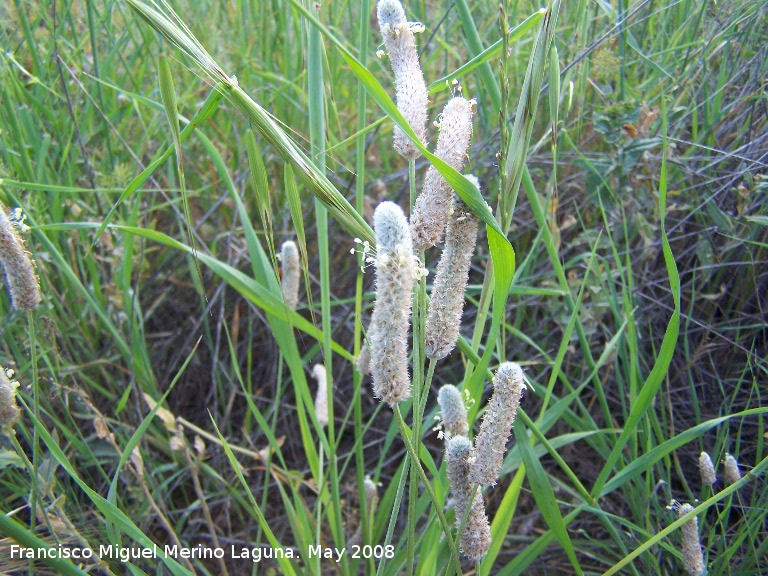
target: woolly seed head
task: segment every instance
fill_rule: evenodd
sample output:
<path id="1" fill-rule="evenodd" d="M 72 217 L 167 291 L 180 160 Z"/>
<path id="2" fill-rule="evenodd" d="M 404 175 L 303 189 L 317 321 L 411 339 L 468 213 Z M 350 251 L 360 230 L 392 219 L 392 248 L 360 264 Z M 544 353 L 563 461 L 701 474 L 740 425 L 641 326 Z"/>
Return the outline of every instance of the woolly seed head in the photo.
<path id="1" fill-rule="evenodd" d="M 378 501 L 378 488 L 376 484 L 370 477 L 371 476 L 366 475 L 364 479 L 364 490 L 367 509 L 369 511 L 375 511 Z"/>
<path id="2" fill-rule="evenodd" d="M 474 560 L 478 560 L 487 553 L 491 542 L 490 528 L 485 511 L 483 499 L 479 490 L 475 493 L 474 499 L 471 499 L 473 486 L 468 477 L 472 448 L 472 444 L 465 436 L 453 436 L 446 441 L 446 470 L 453 498 L 457 528 L 460 524 L 469 507 L 464 531 L 460 536 L 460 546 L 464 555 Z"/>
<path id="3" fill-rule="evenodd" d="M 327 378 L 325 366 L 321 364 L 315 364 L 312 370 L 312 374 L 318 385 L 317 393 L 315 399 L 315 411 L 318 422 L 324 427 L 328 425 L 329 419 L 327 397 Z"/>
<path id="4" fill-rule="evenodd" d="M 477 561 L 487 554 L 492 540 L 491 537 L 490 527 L 486 513 L 483 499 L 479 489 L 473 499 L 467 519 L 464 531 L 460 538 L 460 547 L 463 554 L 468 558 L 474 561 Z M 457 526 L 460 521 L 457 517 Z"/>
<path id="5" fill-rule="evenodd" d="M 363 342 L 361 347 L 360 352 L 355 362 L 357 369 L 361 375 L 365 376 L 370 374 L 370 350 L 367 343 Z"/>
<path id="6" fill-rule="evenodd" d="M 700 473 L 702 484 L 711 486 L 715 484 L 716 480 L 716 476 L 714 466 L 711 458 L 709 454 L 705 452 L 701 452 L 698 461 L 698 465 Z"/>
<path id="7" fill-rule="evenodd" d="M 392 202 L 382 202 L 374 212 L 374 225 L 377 241 L 376 276 L 376 300 L 368 334 L 370 345 L 370 365 L 374 395 L 392 406 L 410 397 L 410 377 L 408 371 L 408 335 L 411 313 L 412 291 L 416 276 L 416 267 L 407 220 L 401 208 Z"/>
<path id="8" fill-rule="evenodd" d="M 19 418 L 20 411 L 16 403 L 15 392 L 19 385 L 17 381 L 12 380 L 13 371 L 0 367 L 0 429 L 12 426 Z"/>
<path id="9" fill-rule="evenodd" d="M 286 305 L 292 310 L 296 309 L 298 302 L 298 293 L 300 276 L 299 255 L 296 244 L 292 241 L 286 241 L 281 245 L 282 277 L 281 286 Z"/>
<path id="10" fill-rule="evenodd" d="M 0 203 L 0 262 L 4 268 L 6 284 L 11 300 L 12 309 L 29 311 L 35 308 L 42 300 L 40 292 L 38 278 L 35 272 L 34 262 L 26 251 L 23 241 L 18 234 L 14 225 L 8 217 L 5 207 Z"/>
<path id="11" fill-rule="evenodd" d="M 396 204 L 390 201 L 386 201 L 379 204 L 374 213 L 374 226 L 379 253 L 383 250 L 393 252 L 395 251 L 397 246 L 404 244 L 411 245 L 407 220 L 401 208 Z"/>
<path id="12" fill-rule="evenodd" d="M 697 518 L 695 516 L 682 526 L 681 530 L 682 534 L 682 550 L 685 569 L 690 576 L 702 576 L 706 573 L 706 569 L 700 543 Z M 689 504 L 682 504 L 677 507 L 678 518 L 682 517 L 695 509 Z"/>
<path id="13" fill-rule="evenodd" d="M 380 27 L 388 26 L 392 27 L 403 24 L 407 22 L 406 16 L 402 4 L 397 0 L 379 0 L 377 7 L 377 15 Z"/>
<path id="14" fill-rule="evenodd" d="M 501 469 L 507 442 L 525 386 L 523 371 L 517 363 L 505 362 L 498 369 L 493 379 L 493 392 L 481 424 L 480 432 L 475 440 L 474 459 L 470 473 L 471 481 L 480 484 L 495 484 Z"/>
<path id="15" fill-rule="evenodd" d="M 472 451 L 472 444 L 465 436 L 454 436 L 446 440 L 445 447 L 446 470 L 452 492 L 458 499 L 461 494 L 467 495 L 471 490 L 471 486 L 467 477 L 469 466 L 468 460 Z"/>
<path id="16" fill-rule="evenodd" d="M 461 392 L 453 385 L 447 384 L 440 388 L 438 395 L 438 403 L 442 409 L 443 428 L 448 437 L 458 436 L 462 436 L 466 437 L 468 433 L 467 411 L 462 398 Z"/>
<path id="17" fill-rule="evenodd" d="M 728 484 L 733 484 L 741 479 L 741 474 L 739 466 L 737 461 L 735 457 L 730 454 L 726 454 L 725 461 L 724 460 L 725 468 L 725 474 L 724 472 L 725 479 Z"/>
<path id="18" fill-rule="evenodd" d="M 444 249 L 437 270 L 437 274 L 434 281 L 425 328 L 425 351 L 428 358 L 440 359 L 448 355 L 454 348 L 458 339 L 464 305 L 464 294 L 468 280 L 468 276 L 477 235 L 478 219 L 458 196 L 454 194 L 448 217 Z M 471 175 L 466 177 L 477 186 L 477 179 Z"/>
<path id="19" fill-rule="evenodd" d="M 415 247 L 419 250 L 425 250 L 439 242 L 446 225 L 453 194 L 452 188 L 433 166 L 429 166 L 425 178 L 422 192 L 418 197 L 414 206 L 411 221 L 411 231 Z M 457 97 L 450 100 L 445 106 L 441 116 L 440 129 L 435 155 L 459 172 L 463 170 L 467 159 L 467 155 L 472 135 L 472 123 L 473 107 L 471 102 L 461 97 Z"/>
<path id="20" fill-rule="evenodd" d="M 426 84 L 420 66 L 413 32 L 423 31 L 423 26 L 408 23 L 401 3 L 396 0 L 379 0 L 377 8 L 377 14 L 383 39 L 395 77 L 397 107 L 420 141 L 424 142 L 426 138 L 427 107 L 428 99 Z M 404 158 L 414 159 L 422 154 L 399 127 L 395 126 L 393 133 L 393 142 L 395 150 Z"/>

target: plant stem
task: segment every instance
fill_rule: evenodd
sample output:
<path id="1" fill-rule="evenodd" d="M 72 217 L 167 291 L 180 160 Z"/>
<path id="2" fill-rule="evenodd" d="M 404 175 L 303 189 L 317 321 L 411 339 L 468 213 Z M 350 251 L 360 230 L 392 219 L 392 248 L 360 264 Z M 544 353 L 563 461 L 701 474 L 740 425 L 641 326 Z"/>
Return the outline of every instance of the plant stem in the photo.
<path id="1" fill-rule="evenodd" d="M 422 349 L 423 333 L 421 329 L 420 288 L 420 283 L 413 292 L 413 309 L 412 313 L 413 323 L 412 335 L 413 349 L 413 377 L 412 388 L 413 402 L 412 406 L 413 424 L 413 436 L 412 441 L 416 446 L 416 454 L 418 454 L 418 440 L 417 431 L 419 427 L 417 414 L 421 396 L 421 384 L 423 373 Z M 418 496 L 418 473 L 416 469 L 418 465 L 418 456 L 414 456 L 415 467 L 412 464 L 409 490 L 407 556 L 406 575 L 411 576 L 413 572 L 415 541 L 415 530 Z M 411 215 L 416 198 L 415 169 L 415 159 L 408 159 Z"/>
<path id="2" fill-rule="evenodd" d="M 407 450 L 412 460 L 412 467 L 415 468 L 432 502 L 439 520 L 443 528 L 448 543 L 452 553 L 452 559 L 455 566 L 457 574 L 461 573 L 461 567 L 457 546 L 451 534 L 451 530 L 432 486 L 420 464 L 413 445 L 410 440 L 407 427 L 402 417 L 399 405 L 396 405 L 393 410 L 399 429 Z"/>

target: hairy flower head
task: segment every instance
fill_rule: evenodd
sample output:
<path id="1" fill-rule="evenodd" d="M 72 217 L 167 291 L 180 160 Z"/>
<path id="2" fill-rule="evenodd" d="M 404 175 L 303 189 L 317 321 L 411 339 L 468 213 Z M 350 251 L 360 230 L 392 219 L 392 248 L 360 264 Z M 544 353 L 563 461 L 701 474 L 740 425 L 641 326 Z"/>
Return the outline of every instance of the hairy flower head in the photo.
<path id="1" fill-rule="evenodd" d="M 470 473 L 470 480 L 479 484 L 495 484 L 501 470 L 506 445 L 525 386 L 523 372 L 518 364 L 510 362 L 504 362 L 498 369 L 493 379 L 493 391 L 481 424 L 480 431 L 475 440 L 474 459 Z"/>
<path id="2" fill-rule="evenodd" d="M 464 531 L 460 536 L 460 546 L 463 554 L 472 560 L 478 560 L 486 554 L 491 544 L 490 528 L 486 514 L 483 500 L 479 488 L 472 499 L 474 486 L 468 477 L 471 467 L 469 461 L 472 450 L 472 443 L 464 436 L 455 436 L 447 440 L 445 454 L 447 475 L 449 480 L 453 499 L 457 527 L 459 527 L 464 516 L 469 509 Z"/>
<path id="3" fill-rule="evenodd" d="M 470 265 L 475 246 L 478 227 L 478 219 L 459 197 L 454 195 L 449 215 L 445 238 L 445 246 L 437 269 L 430 300 L 425 328 L 426 354 L 429 358 L 440 359 L 448 355 L 454 348 L 458 339 L 464 304 L 464 292 L 467 284 Z M 466 177 L 477 186 L 477 179 L 471 175 Z"/>
<path id="4" fill-rule="evenodd" d="M 735 457 L 730 454 L 726 454 L 725 461 L 725 474 L 724 472 L 725 479 L 728 484 L 733 484 L 741 479 L 741 474 L 738 462 Z"/>
<path id="5" fill-rule="evenodd" d="M 414 27 L 408 23 L 401 3 L 397 0 L 378 0 L 377 15 L 384 43 L 395 77 L 397 107 L 423 144 L 426 139 L 427 105 L 428 101 L 426 84 L 419 64 L 414 35 Z M 405 158 L 414 159 L 422 154 L 399 127 L 394 127 L 394 146 L 396 151 Z"/>
<path id="6" fill-rule="evenodd" d="M 700 473 L 702 484 L 711 486 L 715 484 L 716 480 L 716 476 L 714 466 L 711 458 L 709 454 L 705 452 L 701 452 L 698 461 L 698 465 Z"/>
<path id="7" fill-rule="evenodd" d="M 17 381 L 11 380 L 13 372 L 0 366 L 0 429 L 11 426 L 19 419 L 19 410 L 16 403 L 15 392 L 19 385 Z"/>
<path id="8" fill-rule="evenodd" d="M 12 308 L 24 311 L 29 311 L 35 308 L 42 300 L 40 292 L 38 279 L 34 269 L 34 263 L 25 249 L 24 244 L 7 214 L 4 206 L 0 203 L 0 262 L 4 268 L 6 285 L 11 299 Z"/>
<path id="9" fill-rule="evenodd" d="M 408 353 L 407 340 L 410 323 L 412 292 L 417 270 L 407 220 L 401 208 L 392 202 L 381 202 L 374 214 L 374 227 L 377 241 L 376 272 L 376 300 L 368 334 L 370 342 L 370 365 L 374 395 L 392 406 L 410 397 L 410 377 L 408 371 Z"/>
<path id="10" fill-rule="evenodd" d="M 707 573 L 700 543 L 697 518 L 695 516 L 682 526 L 681 530 L 682 534 L 682 548 L 684 564 L 685 569 L 690 576 L 702 576 Z M 678 506 L 677 512 L 679 517 L 686 515 L 694 509 L 690 504 L 683 504 Z"/>
<path id="11" fill-rule="evenodd" d="M 291 310 L 295 310 L 298 303 L 298 294 L 300 279 L 299 255 L 296 244 L 292 241 L 287 241 L 282 244 L 281 252 L 282 268 L 282 290 L 284 299 L 286 304 Z"/>
<path id="12" fill-rule="evenodd" d="M 438 396 L 438 400 L 442 413 L 442 423 L 444 431 L 449 438 L 455 436 L 462 436 L 467 437 L 469 428 L 467 417 L 467 410 L 460 391 L 454 386 L 450 384 L 446 384 L 439 389 Z"/>
<path id="13" fill-rule="evenodd" d="M 325 367 L 321 364 L 315 364 L 312 370 L 312 374 L 318 385 L 315 401 L 315 414 L 320 425 L 324 427 L 328 425 L 329 419 L 327 396 L 327 376 Z"/>
<path id="14" fill-rule="evenodd" d="M 452 197 L 452 188 L 432 165 L 427 170 L 422 191 L 415 203 L 411 221 L 411 231 L 415 248 L 421 251 L 433 246 L 441 239 L 447 220 Z M 454 97 L 446 105 L 441 116 L 440 129 L 435 155 L 459 172 L 463 170 L 467 159 L 467 155 L 472 135 L 472 117 L 475 103 L 460 97 Z"/>

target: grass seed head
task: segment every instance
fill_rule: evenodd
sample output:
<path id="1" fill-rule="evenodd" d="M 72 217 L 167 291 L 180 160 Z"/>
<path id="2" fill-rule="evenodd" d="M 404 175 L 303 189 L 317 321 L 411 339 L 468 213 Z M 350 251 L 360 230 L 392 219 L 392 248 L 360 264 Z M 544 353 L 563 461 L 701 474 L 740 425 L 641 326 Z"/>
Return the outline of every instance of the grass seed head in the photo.
<path id="1" fill-rule="evenodd" d="M 312 374 L 318 385 L 315 401 L 315 413 L 319 423 L 324 427 L 328 425 L 329 419 L 327 397 L 327 378 L 325 366 L 321 364 L 315 364 L 312 370 Z"/>
<path id="2" fill-rule="evenodd" d="M 298 302 L 298 294 L 300 279 L 299 255 L 296 244 L 292 241 L 287 241 L 282 244 L 281 252 L 282 268 L 282 289 L 283 295 L 286 305 L 292 310 L 296 309 Z"/>
<path id="3" fill-rule="evenodd" d="M 24 242 L 19 236 L 12 222 L 8 217 L 5 207 L 0 204 L 0 260 L 5 272 L 6 285 L 10 295 L 12 308 L 18 310 L 29 311 L 35 308 L 42 300 L 34 263 L 29 254 L 25 249 Z"/>
<path id="4" fill-rule="evenodd" d="M 408 353 L 407 340 L 410 323 L 412 292 L 417 270 L 407 220 L 401 208 L 392 202 L 382 202 L 374 212 L 374 227 L 377 241 L 376 274 L 376 300 L 368 334 L 370 342 L 370 365 L 374 395 L 392 406 L 410 397 L 410 377 L 408 371 Z"/>
<path id="5" fill-rule="evenodd" d="M 728 484 L 733 484 L 741 479 L 741 474 L 739 466 L 737 461 L 735 457 L 730 454 L 726 454 L 725 461 L 724 460 L 725 468 L 725 474 L 724 472 L 725 479 Z"/>
<path id="6" fill-rule="evenodd" d="M 714 466 L 711 458 L 709 454 L 705 452 L 701 452 L 698 463 L 702 484 L 711 486 L 715 484 L 716 480 L 716 476 Z"/>
<path id="7" fill-rule="evenodd" d="M 697 518 L 693 517 L 681 527 L 682 537 L 682 548 L 684 564 L 685 569 L 690 576 L 702 576 L 706 574 L 706 569 L 700 543 Z M 693 510 L 693 507 L 689 504 L 683 504 L 678 507 L 678 517 L 681 517 Z"/>
<path id="8" fill-rule="evenodd" d="M 454 195 L 448 219 L 445 240 L 445 246 L 437 270 L 432 291 L 425 328 L 426 354 L 429 358 L 440 359 L 448 355 L 454 348 L 458 339 L 464 305 L 464 293 L 468 280 L 469 269 L 474 251 L 478 228 L 478 219 L 457 195 Z M 477 179 L 470 175 L 468 178 L 478 187 Z"/>
<path id="9" fill-rule="evenodd" d="M 428 100 L 426 83 L 419 63 L 413 28 L 407 21 L 402 4 L 397 0 L 379 0 L 377 8 L 378 20 L 384 43 L 395 77 L 397 107 L 423 144 L 426 139 L 427 107 Z M 398 126 L 394 127 L 394 148 L 402 156 L 413 160 L 422 154 Z"/>
<path id="10" fill-rule="evenodd" d="M 446 384 L 439 389 L 438 396 L 438 403 L 441 408 L 443 429 L 447 437 L 460 436 L 467 437 L 469 429 L 467 415 L 467 410 L 460 391 L 454 386 L 450 384 Z"/>
<path id="11" fill-rule="evenodd" d="M 414 246 L 419 250 L 424 250 L 440 242 L 447 221 L 453 194 L 451 187 L 433 166 L 429 166 L 426 174 L 422 192 L 417 199 L 414 207 L 411 225 Z M 440 129 L 435 155 L 459 172 L 463 170 L 467 159 L 467 155 L 472 135 L 472 117 L 474 109 L 473 102 L 460 97 L 454 97 L 447 103 L 441 116 Z"/>
<path id="12" fill-rule="evenodd" d="M 522 395 L 525 388 L 523 372 L 518 364 L 510 362 L 504 362 L 498 369 L 493 379 L 493 392 L 482 421 L 480 431 L 475 440 L 475 448 L 473 454 L 473 460 L 470 476 L 471 481 L 480 484 L 495 484 L 501 470 L 505 449 Z"/>
<path id="13" fill-rule="evenodd" d="M 469 477 L 471 466 L 469 461 L 472 453 L 472 444 L 465 436 L 454 436 L 446 441 L 446 470 L 452 492 L 457 527 L 459 527 L 465 514 L 469 510 L 464 531 L 460 536 L 460 546 L 463 554 L 473 560 L 479 560 L 487 553 L 491 542 L 490 527 L 485 511 L 484 503 L 479 488 L 472 499 L 472 493 L 474 486 Z"/>
<path id="14" fill-rule="evenodd" d="M 11 380 L 9 373 L 6 369 L 0 367 L 0 429 L 13 426 L 19 418 L 20 411 L 16 403 L 15 392 L 19 385 L 17 381 Z"/>
<path id="15" fill-rule="evenodd" d="M 370 350 L 367 343 L 363 342 L 361 347 L 360 352 L 356 360 L 356 366 L 359 373 L 364 376 L 370 374 Z"/>

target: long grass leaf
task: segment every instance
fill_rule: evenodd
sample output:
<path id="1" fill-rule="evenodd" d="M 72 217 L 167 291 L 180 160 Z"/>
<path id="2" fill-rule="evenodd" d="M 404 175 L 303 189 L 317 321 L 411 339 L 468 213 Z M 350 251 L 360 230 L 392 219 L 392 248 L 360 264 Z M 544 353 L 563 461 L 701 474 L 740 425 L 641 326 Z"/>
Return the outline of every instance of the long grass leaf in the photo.
<path id="1" fill-rule="evenodd" d="M 137 543 L 145 548 L 154 549 L 155 544 L 143 531 L 139 529 L 125 513 L 92 489 L 83 481 L 72 466 L 69 460 L 59 447 L 46 428 L 35 416 L 31 409 L 24 402 L 24 407 L 43 441 L 53 457 L 62 468 L 83 491 L 107 520 L 111 522 Z M 179 564 L 175 560 L 164 553 L 162 547 L 158 547 L 158 556 L 168 569 L 176 576 L 191 576 L 191 572 Z"/>
<path id="2" fill-rule="evenodd" d="M 675 351 L 679 331 L 681 308 L 681 289 L 678 271 L 668 240 L 665 225 L 667 190 L 667 164 L 666 155 L 667 117 L 662 96 L 662 113 L 663 131 L 665 143 L 660 174 L 659 191 L 659 208 L 662 249 L 674 305 L 674 311 L 668 323 L 660 348 L 658 356 L 650 373 L 639 391 L 638 397 L 633 404 L 623 430 L 594 485 L 592 495 L 596 496 L 600 494 L 604 485 L 621 455 L 622 451 L 630 436 L 636 433 L 635 427 L 645 413 L 651 406 L 668 369 Z"/>
<path id="3" fill-rule="evenodd" d="M 577 574 L 583 574 L 558 505 L 553 489 L 539 460 L 533 457 L 529 439 L 521 419 L 516 419 L 514 426 L 515 438 L 525 464 L 526 476 L 530 484 L 533 496 L 544 519 L 565 551 Z"/>

